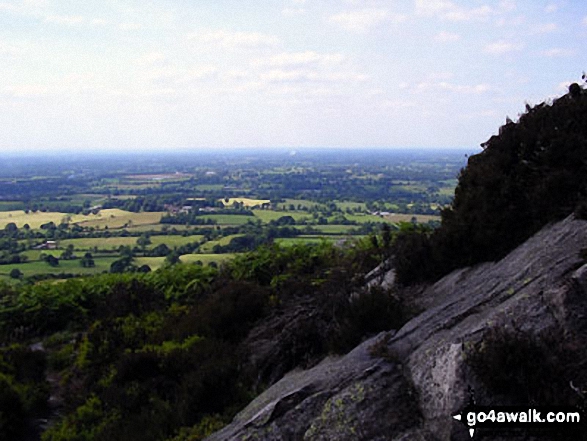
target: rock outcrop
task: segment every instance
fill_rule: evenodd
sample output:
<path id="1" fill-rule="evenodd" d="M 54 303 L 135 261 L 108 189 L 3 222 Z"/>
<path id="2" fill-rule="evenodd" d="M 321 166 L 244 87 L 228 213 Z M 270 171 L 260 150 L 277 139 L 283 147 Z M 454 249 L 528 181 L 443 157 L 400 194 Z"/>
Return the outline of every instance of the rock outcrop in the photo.
<path id="1" fill-rule="evenodd" d="M 467 404 L 469 386 L 478 389 L 482 398 L 483 388 L 465 361 L 466 348 L 479 342 L 489 328 L 514 329 L 537 337 L 557 331 L 577 339 L 585 339 L 587 316 L 587 265 L 580 255 L 581 250 L 587 247 L 587 222 L 570 218 L 548 226 L 500 261 L 455 271 L 434 284 L 423 289 L 413 301 L 425 310 L 398 330 L 381 334 L 364 342 L 345 356 L 326 359 L 311 369 L 289 373 L 250 403 L 227 427 L 211 436 L 208 440 L 367 440 L 418 441 L 470 439 L 464 426 L 450 417 Z"/>

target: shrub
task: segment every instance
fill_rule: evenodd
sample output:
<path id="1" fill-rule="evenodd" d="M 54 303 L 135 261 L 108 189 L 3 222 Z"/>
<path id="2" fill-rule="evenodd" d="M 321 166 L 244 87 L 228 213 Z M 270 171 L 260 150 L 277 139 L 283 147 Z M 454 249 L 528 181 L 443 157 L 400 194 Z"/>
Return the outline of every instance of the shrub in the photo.
<path id="1" fill-rule="evenodd" d="M 582 357 L 577 351 L 581 346 L 574 342 L 565 339 L 557 332 L 548 337 L 538 338 L 532 335 L 518 331 L 495 327 L 488 330 L 480 342 L 467 350 L 466 355 L 467 362 L 475 374 L 491 395 L 500 399 L 507 398 L 515 405 L 579 405 L 580 397 L 570 388 L 570 380 L 580 387 L 586 384 L 587 376 L 584 369 L 578 362 Z"/>

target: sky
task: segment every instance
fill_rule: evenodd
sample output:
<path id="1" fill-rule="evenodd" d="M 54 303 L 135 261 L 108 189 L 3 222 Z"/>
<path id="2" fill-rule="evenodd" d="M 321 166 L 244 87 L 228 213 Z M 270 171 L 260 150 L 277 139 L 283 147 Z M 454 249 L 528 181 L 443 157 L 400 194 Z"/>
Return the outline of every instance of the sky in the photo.
<path id="1" fill-rule="evenodd" d="M 507 117 L 516 120 L 527 104 L 533 105 L 563 95 L 571 82 L 581 82 L 582 71 L 587 70 L 587 1 L 578 0 L 161 0 L 0 0 L 0 152 L 203 150 L 235 148 L 293 148 L 314 147 L 347 148 L 476 148 L 494 134 Z"/>

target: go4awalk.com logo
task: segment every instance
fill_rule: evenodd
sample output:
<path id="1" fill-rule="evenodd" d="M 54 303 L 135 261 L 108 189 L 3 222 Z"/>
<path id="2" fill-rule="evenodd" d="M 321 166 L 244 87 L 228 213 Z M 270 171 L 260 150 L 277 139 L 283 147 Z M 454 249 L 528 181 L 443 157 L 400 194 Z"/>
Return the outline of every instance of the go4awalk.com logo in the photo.
<path id="1" fill-rule="evenodd" d="M 533 407 L 523 406 L 478 406 L 473 404 L 468 406 L 458 414 L 453 415 L 454 419 L 466 425 L 472 438 L 477 429 L 516 429 L 569 431 L 573 433 L 583 433 L 587 426 L 585 413 L 583 409 L 567 406 L 537 406 Z"/>

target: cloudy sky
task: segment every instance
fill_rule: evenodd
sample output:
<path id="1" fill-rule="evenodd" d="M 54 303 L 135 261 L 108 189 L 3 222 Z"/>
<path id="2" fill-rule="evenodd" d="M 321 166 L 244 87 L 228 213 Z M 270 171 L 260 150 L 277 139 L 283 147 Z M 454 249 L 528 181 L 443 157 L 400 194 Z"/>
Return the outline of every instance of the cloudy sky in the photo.
<path id="1" fill-rule="evenodd" d="M 587 2 L 581 0 L 91 0 L 0 0 L 0 152 L 67 149 L 97 150 L 208 149 L 234 147 L 391 147 L 453 147 L 474 148 L 489 138 L 508 117 L 515 120 L 527 103 L 535 104 L 564 93 L 569 82 L 580 81 L 583 70 L 587 70 Z"/>

